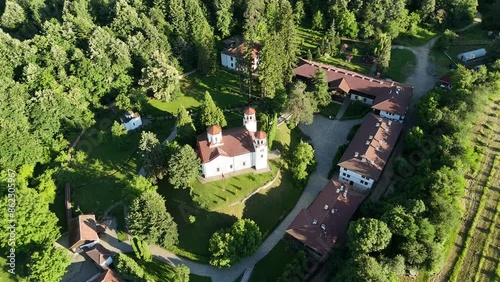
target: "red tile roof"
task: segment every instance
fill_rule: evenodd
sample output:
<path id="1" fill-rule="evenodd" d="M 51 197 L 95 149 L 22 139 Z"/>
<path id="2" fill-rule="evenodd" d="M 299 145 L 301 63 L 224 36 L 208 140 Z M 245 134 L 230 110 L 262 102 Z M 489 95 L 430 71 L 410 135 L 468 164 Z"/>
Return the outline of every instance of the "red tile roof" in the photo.
<path id="1" fill-rule="evenodd" d="M 253 115 L 257 112 L 256 111 L 254 108 L 250 107 L 249 107 L 245 109 L 244 113 L 248 115 Z"/>
<path id="2" fill-rule="evenodd" d="M 84 244 L 89 241 L 94 241 L 98 240 L 98 235 L 96 232 L 96 224 L 95 215 L 81 215 L 77 217 L 72 219 L 70 223 L 69 230 L 69 237 L 70 249 L 74 251 L 80 246 Z"/>
<path id="3" fill-rule="evenodd" d="M 110 269 L 107 269 L 106 271 L 99 275 L 95 278 L 90 280 L 92 282 L 125 282 L 116 272 Z"/>
<path id="4" fill-rule="evenodd" d="M 207 132 L 212 135 L 214 135 L 219 134 L 222 130 L 222 128 L 218 125 L 212 125 L 207 128 Z"/>
<path id="5" fill-rule="evenodd" d="M 222 142 L 218 145 L 214 146 L 209 144 L 207 138 L 207 134 L 202 134 L 197 137 L 198 141 L 198 153 L 200 157 L 202 163 L 207 163 L 211 161 L 219 156 L 235 156 L 252 152 L 254 152 L 253 139 L 253 134 L 244 127 L 237 128 L 227 129 L 222 132 Z"/>
<path id="6" fill-rule="evenodd" d="M 240 57 L 245 55 L 245 48 L 246 44 L 241 36 L 234 36 L 227 39 L 223 40 L 223 42 L 226 46 L 225 47 L 222 51 L 223 54 L 225 54 L 236 57 Z M 255 46 L 252 50 L 252 56 L 254 59 L 257 55 L 259 51 L 260 46 L 257 43 L 253 45 Z"/>
<path id="7" fill-rule="evenodd" d="M 344 239 L 347 226 L 352 216 L 364 198 L 364 194 L 353 190 L 351 186 L 331 180 L 315 199 L 307 209 L 302 209 L 287 229 L 286 232 L 320 254 L 324 255 L 328 253 L 335 243 L 342 241 Z"/>
<path id="8" fill-rule="evenodd" d="M 328 82 L 331 87 L 340 89 L 347 93 L 354 91 L 371 97 L 375 99 L 372 107 L 375 109 L 389 112 L 400 115 L 404 115 L 410 103 L 414 87 L 397 82 L 378 79 L 334 66 L 301 59 L 298 66 L 294 70 L 295 75 L 305 78 L 313 78 L 318 68 L 320 68 L 326 73 Z"/>
<path id="9" fill-rule="evenodd" d="M 264 131 L 257 131 L 255 134 L 255 138 L 258 139 L 264 139 L 268 136 L 267 135 Z"/>
<path id="10" fill-rule="evenodd" d="M 107 259 L 113 255 L 113 253 L 100 244 L 96 244 L 93 248 L 85 252 L 93 261 L 95 261 L 98 265 L 102 265 Z"/>
<path id="11" fill-rule="evenodd" d="M 366 116 L 357 132 L 348 146 L 345 152 L 338 163 L 339 166 L 375 180 L 378 180 L 392 151 L 401 132 L 403 127 L 401 123 L 388 120 L 371 113 Z"/>

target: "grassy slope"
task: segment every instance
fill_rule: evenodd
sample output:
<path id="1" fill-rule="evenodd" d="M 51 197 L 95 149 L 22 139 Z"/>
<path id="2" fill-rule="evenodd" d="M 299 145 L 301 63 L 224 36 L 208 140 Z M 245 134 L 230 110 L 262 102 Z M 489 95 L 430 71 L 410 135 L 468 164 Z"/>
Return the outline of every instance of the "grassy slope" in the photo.
<path id="1" fill-rule="evenodd" d="M 121 189 L 125 184 L 127 180 L 131 179 L 135 176 L 142 165 L 137 150 L 140 138 L 140 131 L 136 131 L 126 136 L 127 140 L 124 146 L 120 147 L 115 145 L 112 141 L 108 140 L 87 148 L 84 144 L 91 144 L 95 138 L 93 135 L 85 134 L 77 147 L 88 154 L 87 167 L 87 171 L 81 171 L 85 175 L 77 179 L 73 182 L 72 201 L 81 208 L 82 212 L 94 212 L 99 215 L 110 205 L 121 200 Z M 166 121 L 156 122 L 150 127 L 145 129 L 156 133 L 159 140 L 162 141 L 169 135 L 174 125 L 173 119 Z M 102 165 L 102 167 L 91 166 L 97 159 Z M 98 129 L 110 132 L 108 127 L 98 127 Z"/>
<path id="2" fill-rule="evenodd" d="M 303 27 L 298 27 L 297 32 L 297 39 L 301 53 L 302 57 L 306 58 L 307 50 L 311 50 L 312 54 L 315 52 L 319 44 L 321 44 L 321 39 L 324 35 L 323 33 L 310 29 Z M 354 56 L 351 62 L 346 62 L 344 55 L 340 55 L 332 57 L 315 59 L 316 60 L 328 64 L 336 65 L 337 66 L 355 71 L 366 74 L 368 74 L 371 67 L 370 65 L 366 65 L 361 63 L 360 56 Z M 354 42 L 346 40 L 342 40 L 342 44 L 347 42 L 350 48 L 358 48 L 359 54 L 363 54 L 363 50 L 367 48 L 367 44 L 360 42 Z"/>
<path id="3" fill-rule="evenodd" d="M 272 169 L 272 172 L 257 174 L 247 174 L 228 178 L 224 180 L 220 180 L 204 184 L 196 180 L 192 184 L 192 195 L 195 201 L 201 206 L 212 210 L 213 209 L 230 204 L 248 195 L 256 189 L 264 185 L 275 177 L 278 167 L 278 163 L 275 161 L 270 161 L 270 165 Z"/>
<path id="4" fill-rule="evenodd" d="M 277 280 L 283 271 L 286 265 L 292 261 L 297 253 L 295 249 L 289 246 L 281 239 L 276 246 L 261 260 L 256 264 L 253 271 L 249 281 L 254 282 L 277 281 Z"/>
<path id="5" fill-rule="evenodd" d="M 383 75 L 390 78 L 395 81 L 404 83 L 407 79 L 408 75 L 412 73 L 413 69 L 416 65 L 416 56 L 411 51 L 403 49 L 392 49 L 391 52 L 391 58 L 389 70 Z"/>
<path id="6" fill-rule="evenodd" d="M 415 36 L 411 36 L 408 34 L 404 33 L 402 34 L 397 38 L 393 41 L 393 45 L 414 46 L 422 46 L 426 44 L 429 40 L 438 35 L 436 32 L 424 29 L 419 27 Z"/>
<path id="7" fill-rule="evenodd" d="M 242 106 L 246 104 L 246 97 L 239 95 L 239 77 L 237 73 L 220 68 L 218 68 L 214 75 L 208 77 L 195 73 L 186 77 L 182 81 L 182 96 L 174 101 L 170 102 L 164 102 L 153 99 L 148 100 L 150 106 L 148 110 L 150 114 L 154 116 L 163 115 L 167 113 L 176 114 L 178 109 L 181 105 L 188 109 L 192 109 L 200 106 L 204 95 L 205 91 L 209 91 L 212 97 L 218 106 L 222 108 L 230 108 Z"/>

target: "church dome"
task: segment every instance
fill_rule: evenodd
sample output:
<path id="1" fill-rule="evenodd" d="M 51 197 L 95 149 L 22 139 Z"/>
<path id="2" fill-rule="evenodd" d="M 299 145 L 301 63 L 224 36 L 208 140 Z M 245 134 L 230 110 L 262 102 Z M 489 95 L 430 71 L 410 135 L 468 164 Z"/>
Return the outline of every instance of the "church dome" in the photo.
<path id="1" fill-rule="evenodd" d="M 264 131 L 259 131 L 255 133 L 255 138 L 258 139 L 266 139 L 267 135 Z"/>
<path id="2" fill-rule="evenodd" d="M 245 109 L 244 113 L 247 115 L 253 115 L 257 112 L 256 111 L 254 108 L 250 107 L 249 107 Z"/>
<path id="3" fill-rule="evenodd" d="M 220 126 L 218 125 L 212 125 L 207 128 L 207 133 L 212 134 L 210 135 L 215 135 L 220 134 L 222 130 Z"/>

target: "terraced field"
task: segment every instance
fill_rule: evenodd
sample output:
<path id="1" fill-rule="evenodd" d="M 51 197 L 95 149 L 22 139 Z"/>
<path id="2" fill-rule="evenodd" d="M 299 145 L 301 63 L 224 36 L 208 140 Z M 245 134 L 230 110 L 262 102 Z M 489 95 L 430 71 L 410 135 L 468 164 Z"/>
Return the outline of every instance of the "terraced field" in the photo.
<path id="1" fill-rule="evenodd" d="M 494 281 L 500 258 L 500 226 L 498 218 L 498 206 L 500 198 L 500 175 L 499 171 L 500 151 L 499 124 L 500 98 L 493 100 L 474 129 L 476 133 L 476 144 L 482 151 L 482 159 L 479 169 L 474 173 L 469 174 L 465 193 L 462 203 L 463 219 L 457 236 L 448 254 L 445 265 L 441 271 L 430 280 L 435 281 Z"/>

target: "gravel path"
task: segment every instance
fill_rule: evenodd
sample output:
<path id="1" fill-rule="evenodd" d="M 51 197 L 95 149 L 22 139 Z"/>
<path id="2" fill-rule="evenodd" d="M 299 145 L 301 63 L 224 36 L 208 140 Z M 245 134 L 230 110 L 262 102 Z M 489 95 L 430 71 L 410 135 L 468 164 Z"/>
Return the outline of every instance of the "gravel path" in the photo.
<path id="1" fill-rule="evenodd" d="M 246 268 L 251 268 L 261 259 L 268 254 L 281 239 L 285 233 L 286 229 L 302 208 L 307 208 L 328 181 L 327 176 L 332 164 L 332 160 L 338 146 L 346 142 L 347 134 L 350 128 L 361 121 L 359 120 L 352 120 L 346 121 L 332 120 L 325 118 L 320 115 L 316 115 L 313 124 L 309 125 L 300 125 L 300 129 L 306 134 L 312 138 L 312 144 L 315 149 L 315 157 L 318 164 L 316 171 L 312 174 L 304 191 L 293 210 L 288 215 L 281 223 L 266 239 L 257 251 L 250 257 L 246 258 L 239 263 L 227 269 L 218 269 L 212 266 L 198 263 L 179 257 L 160 247 L 156 246 L 150 246 L 151 252 L 155 258 L 162 261 L 173 265 L 184 264 L 189 267 L 193 274 L 212 277 L 212 281 L 223 282 L 232 282 L 244 272 Z"/>

